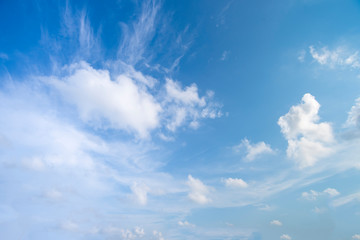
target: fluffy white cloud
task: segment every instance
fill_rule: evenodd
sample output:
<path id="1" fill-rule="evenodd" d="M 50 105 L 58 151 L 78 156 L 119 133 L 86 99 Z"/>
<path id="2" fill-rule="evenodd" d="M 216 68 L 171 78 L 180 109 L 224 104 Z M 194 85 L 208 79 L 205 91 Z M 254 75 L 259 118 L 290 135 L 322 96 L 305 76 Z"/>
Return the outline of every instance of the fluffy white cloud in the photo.
<path id="1" fill-rule="evenodd" d="M 332 188 L 328 188 L 321 192 L 319 192 L 312 190 L 311 190 L 308 192 L 304 192 L 302 193 L 302 197 L 307 200 L 316 200 L 318 197 L 326 195 L 330 197 L 334 197 L 339 195 L 340 194 L 336 189 Z"/>
<path id="2" fill-rule="evenodd" d="M 289 235 L 285 234 L 284 234 L 280 236 L 280 239 L 285 240 L 291 240 L 292 239 Z"/>
<path id="3" fill-rule="evenodd" d="M 325 193 L 329 195 L 330 197 L 334 197 L 339 195 L 340 194 L 336 189 L 332 188 L 328 188 L 324 190 L 323 193 Z"/>
<path id="4" fill-rule="evenodd" d="M 340 47 L 336 49 L 331 51 L 326 47 L 320 48 L 322 49 L 316 50 L 312 45 L 308 48 L 310 49 L 310 53 L 314 60 L 316 60 L 319 64 L 323 65 L 327 65 L 333 68 L 333 67 L 340 66 L 347 66 L 353 68 L 360 68 L 360 59 L 357 51 L 352 53 L 350 53 L 344 47 Z"/>
<path id="5" fill-rule="evenodd" d="M 233 149 L 237 152 L 238 152 L 243 148 L 247 149 L 246 150 L 246 154 L 245 158 L 247 161 L 251 161 L 265 154 L 273 154 L 274 152 L 274 150 L 269 145 L 264 142 L 259 142 L 255 144 L 251 144 L 249 140 L 245 138 L 242 141 L 239 145 L 233 147 Z"/>
<path id="6" fill-rule="evenodd" d="M 210 91 L 204 96 L 200 97 L 195 83 L 183 89 L 179 83 L 167 78 L 164 86 L 165 90 L 165 95 L 157 94 L 159 89 L 153 89 L 157 80 L 138 72 L 131 66 L 121 63 L 116 63 L 121 66 L 113 75 L 108 70 L 100 69 L 95 69 L 86 62 L 79 62 L 66 67 L 67 76 L 61 78 L 57 77 L 45 78 L 45 81 L 59 92 L 65 101 L 76 106 L 80 117 L 83 121 L 96 128 L 101 128 L 105 129 L 110 128 L 124 130 L 131 133 L 135 133 L 141 138 L 146 138 L 152 130 L 159 128 L 165 125 L 167 129 L 173 132 L 181 126 L 187 125 L 193 128 L 198 128 L 200 119 L 210 118 L 213 119 L 221 116 L 222 114 L 220 110 L 221 106 L 212 100 L 214 93 Z"/>
<path id="7" fill-rule="evenodd" d="M 213 101 L 212 100 L 214 93 L 209 90 L 205 96 L 200 97 L 198 91 L 196 84 L 193 84 L 184 88 L 182 88 L 181 84 L 168 78 L 166 79 L 165 90 L 166 94 L 165 96 L 165 100 L 162 104 L 165 111 L 168 114 L 167 119 L 167 123 L 166 127 L 171 131 L 175 131 L 179 127 L 188 123 L 189 126 L 196 129 L 199 125 L 199 120 L 207 118 L 212 119 L 223 116 L 220 110 L 221 106 Z"/>
<path id="8" fill-rule="evenodd" d="M 269 223 L 272 225 L 278 226 L 282 226 L 282 222 L 281 222 L 278 220 L 273 220 Z"/>
<path id="9" fill-rule="evenodd" d="M 360 238 L 360 234 L 356 234 L 352 236 L 352 240 L 353 239 L 359 240 Z"/>
<path id="10" fill-rule="evenodd" d="M 200 204 L 205 204 L 211 201 L 211 200 L 208 196 L 208 195 L 210 192 L 210 188 L 204 184 L 198 179 L 194 178 L 190 175 L 188 177 L 187 185 L 189 186 L 190 190 L 188 197 L 193 201 Z"/>
<path id="11" fill-rule="evenodd" d="M 243 180 L 239 178 L 228 178 L 224 180 L 226 186 L 229 187 L 240 188 L 244 188 L 248 187 L 248 184 Z"/>
<path id="12" fill-rule="evenodd" d="M 76 105 L 80 114 L 81 119 L 98 127 L 108 127 L 137 132 L 140 137 L 146 137 L 149 131 L 159 126 L 160 122 L 159 114 L 162 110 L 160 105 L 148 91 L 145 87 L 125 75 L 118 75 L 115 81 L 111 80 L 108 70 L 97 70 L 93 68 L 88 64 L 83 61 L 78 64 L 74 64 L 69 67 L 72 74 L 62 79 L 53 78 L 48 82 L 53 86 L 61 93 L 65 100 Z"/>
<path id="13" fill-rule="evenodd" d="M 294 106 L 292 106 L 289 112 L 283 116 L 279 118 L 278 123 L 281 128 L 281 131 L 288 141 L 287 156 L 295 160 L 298 164 L 300 168 L 302 168 L 314 165 L 319 159 L 327 156 L 333 152 L 332 148 L 330 146 L 333 141 L 334 141 L 331 124 L 324 122 L 318 123 L 319 119 L 318 113 L 320 105 L 311 94 L 308 93 L 303 96 L 301 104 Z"/>

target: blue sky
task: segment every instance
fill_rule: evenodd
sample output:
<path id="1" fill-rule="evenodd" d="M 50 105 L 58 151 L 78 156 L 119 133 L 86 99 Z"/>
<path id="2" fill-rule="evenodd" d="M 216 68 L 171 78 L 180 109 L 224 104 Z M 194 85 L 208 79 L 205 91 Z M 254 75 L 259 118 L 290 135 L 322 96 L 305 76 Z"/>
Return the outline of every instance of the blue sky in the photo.
<path id="1" fill-rule="evenodd" d="M 356 1 L 320 0 L 256 1 L 178 1 L 136 0 L 100 1 L 14 1 L 0 1 L 0 239 L 155 239 L 206 239 L 279 240 L 360 239 L 360 149 L 360 45 L 360 3 Z"/>

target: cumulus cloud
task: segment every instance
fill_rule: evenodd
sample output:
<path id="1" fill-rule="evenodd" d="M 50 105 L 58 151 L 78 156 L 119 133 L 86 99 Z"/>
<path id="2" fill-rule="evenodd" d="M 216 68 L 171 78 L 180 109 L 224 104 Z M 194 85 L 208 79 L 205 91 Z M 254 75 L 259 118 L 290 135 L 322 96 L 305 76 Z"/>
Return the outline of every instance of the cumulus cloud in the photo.
<path id="1" fill-rule="evenodd" d="M 308 192 L 304 192 L 302 193 L 302 197 L 307 200 L 317 200 L 318 197 L 326 195 L 327 196 L 331 197 L 331 198 L 339 195 L 340 194 L 336 189 L 332 188 L 328 188 L 321 192 L 319 192 L 312 190 L 311 190 Z"/>
<path id="2" fill-rule="evenodd" d="M 329 123 L 325 122 L 318 123 L 319 119 L 318 113 L 320 105 L 311 94 L 308 93 L 303 96 L 301 104 L 294 106 L 292 106 L 289 112 L 283 116 L 279 118 L 278 123 L 281 128 L 281 131 L 287 140 L 288 141 L 287 156 L 295 160 L 301 169 L 302 168 L 312 166 L 321 158 L 328 156 L 333 152 L 332 148 L 330 146 L 334 139 L 331 126 Z"/>
<path id="3" fill-rule="evenodd" d="M 282 226 L 282 222 L 281 222 L 278 220 L 273 220 L 269 223 L 272 225 L 278 226 Z"/>
<path id="4" fill-rule="evenodd" d="M 153 96 L 147 92 L 146 88 L 140 86 L 132 79 L 123 75 L 119 75 L 115 81 L 111 80 L 108 70 L 97 70 L 93 68 L 88 64 L 82 61 L 78 64 L 74 64 L 70 66 L 71 74 L 63 79 L 52 78 L 49 82 L 54 87 L 61 93 L 65 100 L 76 105 L 80 115 L 81 119 L 97 127 L 121 129 L 129 131 L 134 131 L 142 137 L 146 137 L 151 130 L 157 127 L 160 123 L 159 114 L 162 109 L 159 103 L 157 103 Z"/>
<path id="5" fill-rule="evenodd" d="M 220 111 L 221 106 L 212 100 L 214 93 L 209 90 L 205 96 L 200 97 L 198 92 L 198 88 L 196 84 L 192 84 L 183 88 L 180 83 L 168 78 L 167 77 L 165 87 L 166 95 L 165 97 L 164 108 L 168 114 L 166 127 L 171 131 L 175 131 L 178 127 L 187 123 L 190 127 L 194 128 L 198 128 L 200 119 L 204 119 L 208 118 L 212 119 L 217 118 L 222 116 L 221 109 Z"/>
<path id="6" fill-rule="evenodd" d="M 239 145 L 234 146 L 233 149 L 237 152 L 241 151 L 240 150 L 245 148 L 246 152 L 245 160 L 250 161 L 252 161 L 257 158 L 263 155 L 268 154 L 274 154 L 275 152 L 270 146 L 264 142 L 260 142 L 253 144 L 251 144 L 249 140 L 245 138 L 242 141 Z"/>
<path id="7" fill-rule="evenodd" d="M 248 187 L 248 184 L 243 180 L 239 178 L 228 178 L 224 180 L 225 184 L 227 187 L 240 188 L 244 188 Z"/>
<path id="8" fill-rule="evenodd" d="M 329 50 L 328 47 L 323 47 L 319 49 L 315 49 L 315 47 L 310 45 L 309 50 L 311 55 L 315 61 L 322 65 L 326 65 L 331 67 L 333 68 L 337 66 L 347 66 L 353 68 L 360 68 L 360 59 L 357 51 L 353 52 L 349 52 L 345 47 L 338 47 L 337 49 L 333 50 Z"/>
<path id="9" fill-rule="evenodd" d="M 189 186 L 190 190 L 188 197 L 193 201 L 200 204 L 205 204 L 211 201 L 210 197 L 209 199 L 210 188 L 204 184 L 198 179 L 194 178 L 190 175 L 188 177 L 187 185 Z"/>
<path id="10" fill-rule="evenodd" d="M 285 240 L 291 240 L 292 239 L 289 235 L 285 234 L 284 234 L 280 236 L 280 239 Z"/>
<path id="11" fill-rule="evenodd" d="M 193 128 L 197 128 L 201 119 L 209 118 L 213 119 L 221 116 L 220 106 L 212 100 L 213 92 L 209 92 L 206 96 L 199 97 L 197 85 L 193 84 L 182 89 L 180 83 L 167 79 L 164 86 L 166 93 L 164 99 L 157 94 L 156 89 L 152 89 L 156 80 L 149 76 L 145 76 L 141 72 L 137 72 L 133 67 L 123 64 L 122 71 L 113 77 L 107 69 L 95 69 L 87 63 L 83 61 L 71 65 L 66 68 L 68 75 L 60 78 L 54 76 L 50 78 L 45 78 L 45 82 L 51 86 L 59 92 L 65 101 L 76 106 L 81 119 L 88 124 L 96 128 L 108 129 L 109 128 L 123 130 L 131 133 L 135 133 L 141 138 L 147 138 L 152 130 L 161 128 L 165 124 L 167 129 L 173 132 L 180 126 L 188 125 Z"/>

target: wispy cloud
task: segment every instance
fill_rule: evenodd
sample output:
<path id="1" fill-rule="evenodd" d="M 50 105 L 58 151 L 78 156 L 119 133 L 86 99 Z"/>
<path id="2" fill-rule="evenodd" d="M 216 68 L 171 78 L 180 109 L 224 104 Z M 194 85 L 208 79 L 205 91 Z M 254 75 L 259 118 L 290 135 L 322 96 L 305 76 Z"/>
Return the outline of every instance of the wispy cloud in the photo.
<path id="1" fill-rule="evenodd" d="M 344 47 L 339 47 L 333 50 L 329 50 L 326 46 L 319 49 L 317 49 L 313 46 L 310 46 L 309 49 L 310 54 L 315 61 L 322 65 L 328 66 L 332 68 L 339 67 L 348 67 L 358 69 L 360 68 L 360 60 L 359 56 L 358 51 L 351 52 Z"/>
<path id="2" fill-rule="evenodd" d="M 190 190 L 188 197 L 193 201 L 200 204 L 205 204 L 210 202 L 212 200 L 209 198 L 210 188 L 203 183 L 199 179 L 193 178 L 190 174 L 188 177 L 187 185 L 189 186 Z"/>
<path id="3" fill-rule="evenodd" d="M 145 57 L 144 54 L 147 46 L 154 36 L 155 32 L 157 28 L 157 21 L 159 16 L 160 3 L 155 0 L 151 0 L 147 1 L 143 1 L 141 7 L 141 12 L 136 20 L 132 24 L 128 24 L 122 23 L 123 37 L 120 45 L 118 51 L 118 58 L 131 65 L 135 65 Z"/>

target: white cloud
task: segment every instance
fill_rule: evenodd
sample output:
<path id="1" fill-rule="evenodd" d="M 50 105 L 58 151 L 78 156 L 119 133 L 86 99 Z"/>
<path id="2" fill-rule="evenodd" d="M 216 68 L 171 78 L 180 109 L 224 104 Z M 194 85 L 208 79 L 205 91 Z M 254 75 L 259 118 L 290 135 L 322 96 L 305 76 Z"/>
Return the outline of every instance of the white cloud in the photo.
<path id="1" fill-rule="evenodd" d="M 336 189 L 332 188 L 328 188 L 321 192 L 319 192 L 312 190 L 311 190 L 308 192 L 303 192 L 302 195 L 303 198 L 309 200 L 317 200 L 318 197 L 326 195 L 327 196 L 331 197 L 331 198 L 339 195 L 340 194 Z"/>
<path id="2" fill-rule="evenodd" d="M 275 208 L 274 207 L 267 204 L 261 203 L 260 204 L 256 204 L 253 206 L 257 207 L 258 210 L 263 211 L 271 211 Z"/>
<path id="3" fill-rule="evenodd" d="M 73 70 L 71 75 L 62 79 L 53 78 L 48 82 L 57 89 L 61 93 L 65 100 L 76 105 L 79 111 L 82 120 L 98 127 L 121 129 L 129 131 L 134 131 L 138 133 L 140 137 L 147 137 L 150 130 L 159 126 L 160 122 L 159 114 L 162 109 L 159 103 L 157 103 L 153 96 L 147 92 L 146 88 L 139 85 L 130 78 L 120 74 L 115 81 L 111 81 L 109 72 L 105 70 L 97 70 L 93 68 L 85 62 L 69 66 Z"/>
<path id="4" fill-rule="evenodd" d="M 257 158 L 263 155 L 268 154 L 273 154 L 275 153 L 273 149 L 271 149 L 270 145 L 269 145 L 264 142 L 259 142 L 255 144 L 251 144 L 249 140 L 245 138 L 242 141 L 239 145 L 233 147 L 233 149 L 237 152 L 241 151 L 239 150 L 243 148 L 247 149 L 246 150 L 246 153 L 245 160 L 250 161 L 252 161 Z"/>
<path id="5" fill-rule="evenodd" d="M 334 151 L 330 146 L 334 140 L 331 125 L 325 122 L 317 123 L 319 119 L 318 113 L 320 105 L 311 94 L 308 93 L 303 96 L 301 104 L 296 106 L 292 106 L 289 112 L 283 116 L 279 118 L 278 123 L 281 128 L 281 131 L 288 141 L 287 156 L 295 160 L 301 168 L 312 166 L 321 158 L 328 156 Z"/>
<path id="6" fill-rule="evenodd" d="M 156 0 L 151 0 L 142 2 L 141 11 L 139 17 L 135 21 L 130 24 L 121 23 L 122 31 L 123 31 L 121 43 L 118 50 L 118 57 L 124 61 L 129 64 L 134 65 L 143 59 L 148 44 L 152 40 L 156 30 L 157 26 L 158 15 L 160 7 Z"/>
<path id="7" fill-rule="evenodd" d="M 195 227 L 195 225 L 190 223 L 187 221 L 178 221 L 178 225 L 184 227 Z"/>
<path id="8" fill-rule="evenodd" d="M 340 194 L 336 189 L 332 188 L 328 188 L 324 190 L 323 193 L 325 193 L 329 195 L 330 197 L 334 197 L 339 195 Z"/>
<path id="9" fill-rule="evenodd" d="M 210 192 L 210 191 L 209 187 L 204 184 L 198 179 L 194 178 L 190 175 L 188 177 L 187 185 L 189 186 L 190 190 L 188 197 L 193 201 L 200 204 L 205 204 L 211 201 L 211 200 L 208 196 L 208 195 Z"/>
<path id="10" fill-rule="evenodd" d="M 149 189 L 149 187 L 144 184 L 140 184 L 135 182 L 131 187 L 132 193 L 133 191 L 133 196 L 134 196 L 136 201 L 141 205 L 145 205 L 147 202 L 147 196 Z"/>
<path id="11" fill-rule="evenodd" d="M 289 235 L 285 234 L 284 234 L 280 236 L 280 239 L 285 240 L 291 240 L 292 239 Z"/>
<path id="12" fill-rule="evenodd" d="M 102 229 L 101 228 L 101 232 L 105 232 L 107 235 L 118 236 L 125 240 L 141 239 L 145 234 L 145 230 L 142 228 L 138 226 L 136 226 L 133 230 L 120 228 L 118 227 L 113 226 L 109 226 Z"/>
<path id="13" fill-rule="evenodd" d="M 359 128 L 360 128 L 360 98 L 356 99 L 356 102 L 354 106 L 352 106 L 350 112 L 348 113 L 348 117 L 346 122 L 346 126 L 355 126 Z"/>
<path id="14" fill-rule="evenodd" d="M 356 234 L 352 236 L 352 240 L 353 239 L 359 240 L 360 238 L 360 234 Z"/>
<path id="15" fill-rule="evenodd" d="M 239 178 L 228 178 L 224 180 L 226 186 L 229 187 L 240 188 L 244 188 L 248 187 L 248 184 L 243 180 Z"/>
<path id="16" fill-rule="evenodd" d="M 169 79 L 166 79 L 166 83 L 165 88 L 167 93 L 167 97 L 176 102 L 181 103 L 185 105 L 195 106 L 197 105 L 202 107 L 206 105 L 205 98 L 203 97 L 200 98 L 198 94 L 198 89 L 195 83 L 187 87 L 183 90 L 180 85 L 180 83 L 176 82 L 171 79 L 167 78 Z"/>
<path id="17" fill-rule="evenodd" d="M 278 226 L 282 226 L 282 222 L 281 222 L 278 220 L 273 220 L 269 223 L 272 225 Z"/>
<path id="18" fill-rule="evenodd" d="M 303 198 L 309 200 L 316 200 L 317 198 L 320 194 L 319 192 L 312 190 L 308 191 L 310 192 L 303 192 L 302 195 Z"/>
<path id="19" fill-rule="evenodd" d="M 349 203 L 355 201 L 360 201 L 360 193 L 352 193 L 354 194 L 350 194 L 346 196 L 338 198 L 332 201 L 331 205 L 335 207 L 338 207 Z"/>
<path id="20" fill-rule="evenodd" d="M 222 55 L 220 59 L 221 61 L 225 61 L 227 59 L 230 52 L 226 50 L 222 53 Z"/>
<path id="21" fill-rule="evenodd" d="M 333 68 L 337 66 L 347 66 L 353 68 L 360 68 L 360 59 L 357 51 L 353 52 L 349 52 L 345 47 L 339 47 L 336 49 L 331 51 L 326 47 L 320 48 L 322 49 L 316 50 L 312 45 L 308 48 L 310 49 L 310 53 L 314 60 L 316 60 L 318 63 L 322 65 L 326 65 L 332 68 Z"/>
<path id="22" fill-rule="evenodd" d="M 195 129 L 199 127 L 199 120 L 207 118 L 212 119 L 223 116 L 220 110 L 221 106 L 213 101 L 212 100 L 214 94 L 212 91 L 208 91 L 206 95 L 201 97 L 199 95 L 197 85 L 193 84 L 184 88 L 182 88 L 181 84 L 168 78 L 166 79 L 165 90 L 166 94 L 165 96 L 165 100 L 162 104 L 164 109 L 164 112 L 167 113 L 166 119 L 167 123 L 166 126 L 169 130 L 174 132 L 177 128 L 189 122 L 189 126 Z"/>

